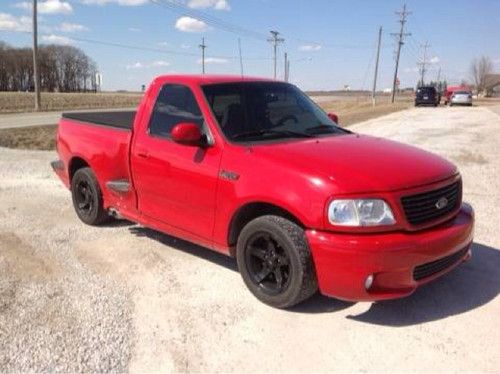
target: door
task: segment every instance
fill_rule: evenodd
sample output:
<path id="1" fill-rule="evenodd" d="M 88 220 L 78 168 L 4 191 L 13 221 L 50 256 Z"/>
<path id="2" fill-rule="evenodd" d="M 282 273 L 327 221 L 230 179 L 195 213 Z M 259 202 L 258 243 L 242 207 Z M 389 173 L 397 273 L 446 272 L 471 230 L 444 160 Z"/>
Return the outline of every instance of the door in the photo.
<path id="1" fill-rule="evenodd" d="M 172 127 L 181 122 L 195 123 L 209 137 L 208 130 L 199 106 L 190 88 L 180 84 L 166 84 L 160 88 L 147 125 L 136 133 L 131 155 L 131 164 L 134 177 L 134 183 L 138 198 L 138 208 L 143 215 L 190 233 L 206 240 L 211 240 L 214 223 L 215 209 L 215 199 L 221 151 L 216 145 L 203 148 L 178 144 L 171 140 L 170 134 Z"/>

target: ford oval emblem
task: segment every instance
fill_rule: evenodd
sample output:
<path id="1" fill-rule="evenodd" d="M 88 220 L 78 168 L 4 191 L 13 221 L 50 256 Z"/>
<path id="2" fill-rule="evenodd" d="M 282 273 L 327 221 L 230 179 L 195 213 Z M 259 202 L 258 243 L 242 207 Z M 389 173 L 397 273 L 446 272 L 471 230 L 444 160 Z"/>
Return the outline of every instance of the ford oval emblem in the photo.
<path id="1" fill-rule="evenodd" d="M 444 208 L 448 205 L 448 199 L 446 197 L 442 197 L 436 202 L 435 207 L 440 210 Z"/>

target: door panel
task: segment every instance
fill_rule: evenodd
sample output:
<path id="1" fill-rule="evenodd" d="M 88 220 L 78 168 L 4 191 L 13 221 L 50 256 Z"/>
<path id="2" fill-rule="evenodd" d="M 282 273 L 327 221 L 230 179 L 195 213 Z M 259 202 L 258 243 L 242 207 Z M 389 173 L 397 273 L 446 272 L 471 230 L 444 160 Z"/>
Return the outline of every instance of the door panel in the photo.
<path id="1" fill-rule="evenodd" d="M 160 92 L 152 113 L 149 129 L 136 134 L 131 160 L 135 186 L 138 196 L 138 208 L 142 214 L 188 232 L 206 240 L 211 240 L 215 214 L 215 199 L 221 155 L 221 151 L 216 145 L 204 148 L 182 145 L 173 142 L 169 137 L 170 130 L 179 122 L 195 122 L 204 130 L 203 118 L 189 88 L 177 85 L 164 85 Z"/>

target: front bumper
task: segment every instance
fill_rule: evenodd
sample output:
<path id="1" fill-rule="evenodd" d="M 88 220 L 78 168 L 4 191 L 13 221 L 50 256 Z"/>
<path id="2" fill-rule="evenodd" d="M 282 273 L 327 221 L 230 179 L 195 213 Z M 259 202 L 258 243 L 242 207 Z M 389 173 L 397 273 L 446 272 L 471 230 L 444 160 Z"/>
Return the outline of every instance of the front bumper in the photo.
<path id="1" fill-rule="evenodd" d="M 432 228 L 415 232 L 399 232 L 376 234 L 347 234 L 307 230 L 306 234 L 313 256 L 320 290 L 322 294 L 346 300 L 359 301 L 372 301 L 404 297 L 414 292 L 419 285 L 429 282 L 454 268 L 471 256 L 470 248 L 473 240 L 474 214 L 472 207 L 464 203 L 462 208 L 452 220 Z M 431 269 L 436 260 L 447 258 L 454 260 L 446 262 L 446 267 L 419 280 L 414 280 L 414 271 L 417 266 L 430 263 Z M 367 277 L 373 274 L 374 278 L 372 286 L 367 290 L 364 285 Z M 455 254 L 462 250 L 464 254 Z"/>

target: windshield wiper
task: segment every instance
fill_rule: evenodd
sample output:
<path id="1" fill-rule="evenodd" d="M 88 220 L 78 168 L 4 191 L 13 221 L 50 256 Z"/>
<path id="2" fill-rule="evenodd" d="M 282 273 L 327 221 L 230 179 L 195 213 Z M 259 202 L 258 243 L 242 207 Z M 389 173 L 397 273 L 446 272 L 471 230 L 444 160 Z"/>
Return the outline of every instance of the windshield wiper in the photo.
<path id="1" fill-rule="evenodd" d="M 249 137 L 269 134 L 276 135 L 283 135 L 289 137 L 311 138 L 315 136 L 310 134 L 288 130 L 283 130 L 263 129 L 258 129 L 260 130 L 255 130 L 241 133 L 233 135 L 231 138 L 234 139 L 244 138 Z"/>
<path id="2" fill-rule="evenodd" d="M 325 130 L 329 130 L 328 133 L 335 133 L 339 131 L 341 131 L 347 133 L 351 133 L 351 131 L 344 129 L 340 127 L 336 126 L 321 124 L 316 126 L 310 127 L 305 129 L 305 131 L 310 132 L 312 131 L 313 132 Z"/>

